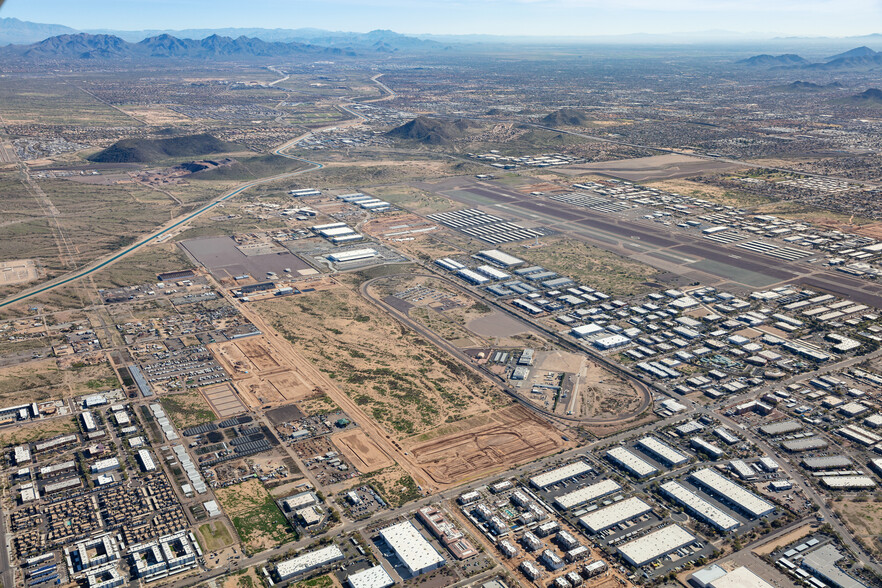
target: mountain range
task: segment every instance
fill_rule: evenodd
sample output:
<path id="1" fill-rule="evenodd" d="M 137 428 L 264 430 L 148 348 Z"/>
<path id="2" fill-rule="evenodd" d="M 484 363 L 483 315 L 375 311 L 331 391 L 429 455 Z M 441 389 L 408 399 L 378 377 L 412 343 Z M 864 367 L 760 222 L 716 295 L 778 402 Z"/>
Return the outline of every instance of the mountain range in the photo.
<path id="1" fill-rule="evenodd" d="M 39 59 L 87 59 L 141 57 L 216 58 L 274 57 L 308 53 L 334 55 L 358 55 L 431 52 L 446 51 L 450 46 L 434 41 L 419 39 L 386 30 L 377 30 L 366 33 L 336 33 L 314 29 L 235 29 L 205 30 L 195 29 L 176 32 L 162 31 L 126 32 L 119 34 L 113 31 L 84 32 L 57 25 L 45 25 L 0 17 L 0 46 L 9 43 L 6 47 L 0 47 L 0 55 Z"/>
<path id="2" fill-rule="evenodd" d="M 820 62 L 812 62 L 796 54 L 788 54 L 776 55 L 762 54 L 739 60 L 738 64 L 753 67 L 800 67 L 808 69 L 833 70 L 842 69 L 876 68 L 882 65 L 882 53 L 865 46 L 861 46 L 826 58 Z"/>

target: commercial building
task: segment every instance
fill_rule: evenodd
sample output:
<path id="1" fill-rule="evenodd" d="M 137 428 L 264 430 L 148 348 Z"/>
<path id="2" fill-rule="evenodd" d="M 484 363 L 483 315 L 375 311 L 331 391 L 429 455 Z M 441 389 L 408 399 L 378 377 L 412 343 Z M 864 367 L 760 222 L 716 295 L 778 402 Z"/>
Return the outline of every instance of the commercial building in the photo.
<path id="1" fill-rule="evenodd" d="M 694 437 L 690 440 L 690 444 L 693 448 L 703 452 L 715 459 L 719 459 L 724 455 L 724 451 L 718 446 L 708 442 L 699 437 Z"/>
<path id="2" fill-rule="evenodd" d="M 844 455 L 834 455 L 822 457 L 809 457 L 803 458 L 801 462 L 804 467 L 812 471 L 841 469 L 846 469 L 851 467 L 853 463 L 850 458 Z"/>
<path id="3" fill-rule="evenodd" d="M 845 475 L 841 476 L 825 476 L 821 478 L 821 483 L 827 488 L 833 490 L 865 490 L 874 488 L 876 484 L 874 480 L 868 476 L 856 475 Z"/>
<path id="4" fill-rule="evenodd" d="M 617 550 L 620 555 L 633 566 L 640 567 L 670 553 L 688 545 L 695 541 L 695 536 L 678 525 L 672 524 L 661 528 L 639 538 L 619 546 Z"/>
<path id="5" fill-rule="evenodd" d="M 736 508 L 753 518 L 759 518 L 771 513 L 775 510 L 775 506 L 713 470 L 705 468 L 695 472 L 689 477 L 692 481 L 718 499 Z"/>
<path id="6" fill-rule="evenodd" d="M 410 521 L 404 521 L 383 529 L 378 533 L 385 543 L 393 550 L 400 561 L 405 566 L 412 576 L 415 576 L 441 567 L 447 562 L 420 533 Z"/>
<path id="7" fill-rule="evenodd" d="M 349 588 L 388 588 L 394 585 L 395 581 L 381 565 L 374 566 L 354 573 L 347 576 L 346 581 Z"/>
<path id="8" fill-rule="evenodd" d="M 801 563 L 801 567 L 808 571 L 820 580 L 838 588 L 867 588 L 866 585 L 843 571 L 836 563 L 844 558 L 844 557 L 833 544 L 827 544 L 805 555 Z"/>
<path id="9" fill-rule="evenodd" d="M 281 581 L 285 581 L 303 573 L 314 570 L 343 559 L 344 555 L 337 545 L 332 545 L 316 550 L 304 553 L 294 558 L 278 563 L 276 567 L 276 573 Z"/>
<path id="10" fill-rule="evenodd" d="M 797 421 L 791 420 L 786 421 L 782 421 L 762 426 L 759 428 L 760 432 L 768 436 L 778 436 L 797 432 L 803 430 L 803 425 Z"/>
<path id="11" fill-rule="evenodd" d="M 555 503 L 560 509 L 565 510 L 585 503 L 620 490 L 621 486 L 613 480 L 606 479 L 601 481 L 578 489 L 560 496 L 555 499 Z"/>
<path id="12" fill-rule="evenodd" d="M 530 478 L 530 484 L 537 489 L 542 489 L 555 484 L 586 473 L 591 471 L 592 467 L 586 462 L 580 460 Z"/>
<path id="13" fill-rule="evenodd" d="M 375 258 L 378 254 L 376 249 L 366 248 L 348 251 L 332 253 L 328 255 L 328 260 L 341 263 Z"/>
<path id="14" fill-rule="evenodd" d="M 625 447 L 615 447 L 606 452 L 607 458 L 626 470 L 636 477 L 641 478 L 649 476 L 658 472 L 657 468 L 641 458 Z"/>
<path id="15" fill-rule="evenodd" d="M 96 474 L 119 469 L 120 464 L 117 457 L 110 458 L 99 460 L 91 465 L 90 470 L 91 474 Z"/>
<path id="16" fill-rule="evenodd" d="M 692 574 L 691 579 L 692 583 L 699 588 L 772 588 L 772 585 L 768 583 L 747 568 L 743 566 L 734 569 L 728 572 L 719 566 L 714 564 Z"/>
<path id="17" fill-rule="evenodd" d="M 825 439 L 817 436 L 812 436 L 796 439 L 788 440 L 781 443 L 782 448 L 792 453 L 814 450 L 818 450 L 826 448 L 829 444 Z"/>
<path id="18" fill-rule="evenodd" d="M 149 451 L 144 449 L 142 449 L 137 452 L 138 459 L 141 464 L 142 469 L 146 472 L 150 472 L 156 470 L 156 466 L 154 461 Z"/>
<path id="19" fill-rule="evenodd" d="M 689 461 L 689 457 L 675 450 L 665 443 L 651 436 L 647 436 L 638 441 L 639 446 L 668 466 L 674 466 L 681 465 Z"/>
<path id="20" fill-rule="evenodd" d="M 305 491 L 282 499 L 281 502 L 283 509 L 289 512 L 294 512 L 305 507 L 318 504 L 319 501 L 317 495 L 310 491 Z"/>
<path id="21" fill-rule="evenodd" d="M 740 522 L 696 494 L 675 480 L 660 485 L 662 492 L 675 502 L 682 506 L 693 515 L 723 532 L 728 532 L 740 526 Z"/>
<path id="22" fill-rule="evenodd" d="M 474 256 L 483 259 L 502 267 L 509 268 L 518 266 L 524 264 L 524 260 L 520 259 L 509 254 L 495 249 L 480 251 Z"/>
<path id="23" fill-rule="evenodd" d="M 598 533 L 612 527 L 643 515 L 652 511 L 652 507 L 637 497 L 632 497 L 614 504 L 589 513 L 580 518 L 580 524 L 592 533 Z"/>

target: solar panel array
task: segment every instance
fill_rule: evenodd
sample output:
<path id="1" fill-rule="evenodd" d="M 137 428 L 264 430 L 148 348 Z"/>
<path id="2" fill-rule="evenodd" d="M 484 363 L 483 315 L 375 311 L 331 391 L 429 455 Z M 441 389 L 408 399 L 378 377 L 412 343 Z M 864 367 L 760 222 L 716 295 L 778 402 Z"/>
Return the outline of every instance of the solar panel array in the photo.
<path id="1" fill-rule="evenodd" d="M 583 207 L 606 213 L 620 212 L 631 208 L 631 204 L 627 202 L 615 201 L 581 192 L 574 192 L 561 195 L 549 195 L 550 199 L 570 204 L 576 206 Z"/>
<path id="2" fill-rule="evenodd" d="M 799 249 L 788 247 L 784 247 L 761 241 L 747 241 L 749 242 L 740 243 L 735 246 L 788 261 L 794 261 L 800 259 L 809 255 L 809 253 Z"/>
<path id="3" fill-rule="evenodd" d="M 455 229 L 470 236 L 490 244 L 497 244 L 524 240 L 544 236 L 548 233 L 541 228 L 529 229 L 477 209 L 463 209 L 463 210 L 426 215 L 429 219 Z"/>

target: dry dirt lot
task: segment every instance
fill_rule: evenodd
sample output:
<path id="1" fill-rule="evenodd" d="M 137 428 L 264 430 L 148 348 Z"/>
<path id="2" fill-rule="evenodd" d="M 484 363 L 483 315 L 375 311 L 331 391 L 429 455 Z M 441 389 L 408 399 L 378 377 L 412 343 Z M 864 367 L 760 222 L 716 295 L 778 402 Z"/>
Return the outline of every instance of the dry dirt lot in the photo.
<path id="1" fill-rule="evenodd" d="M 282 364 L 275 357 L 264 336 L 258 336 L 245 339 L 208 345 L 214 356 L 232 377 L 236 387 L 241 392 L 241 399 L 250 407 L 254 408 L 267 404 L 278 405 L 300 400 L 315 394 L 315 386 L 294 369 Z"/>
<path id="2" fill-rule="evenodd" d="M 361 474 L 379 470 L 394 464 L 394 460 L 384 452 L 360 429 L 355 429 L 350 431 L 334 435 L 331 440 L 344 456 L 348 462 L 352 463 Z"/>
<path id="3" fill-rule="evenodd" d="M 6 286 L 29 282 L 39 278 L 39 272 L 35 263 L 33 260 L 14 260 L 8 261 L 0 262 L 0 286 Z"/>
<path id="4" fill-rule="evenodd" d="M 413 456 L 418 466 L 422 468 L 437 485 L 442 486 L 457 485 L 467 480 L 483 477 L 496 470 L 504 470 L 554 452 L 567 445 L 550 425 L 522 406 L 514 406 L 493 413 L 476 416 L 461 422 L 438 429 L 433 435 L 421 435 L 407 440 L 402 444 Z"/>
<path id="5" fill-rule="evenodd" d="M 489 384 L 462 366 L 428 342 L 361 298 L 351 287 L 339 286 L 318 294 L 312 293 L 252 304 L 262 317 L 290 341 L 299 352 L 325 373 L 367 414 L 393 438 L 401 439 L 428 431 L 440 425 L 492 410 L 495 405 L 507 404 Z"/>
<path id="6" fill-rule="evenodd" d="M 866 545 L 878 554 L 882 552 L 882 502 L 871 499 L 865 502 L 843 501 L 834 503 L 835 510 L 845 522 L 850 531 Z"/>
<path id="7" fill-rule="evenodd" d="M 117 383 L 116 376 L 107 361 L 101 361 L 93 365 L 84 365 L 77 363 L 74 367 L 61 369 L 55 359 L 46 359 L 8 367 L 0 368 L 0 406 L 9 406 L 52 399 L 59 399 L 81 394 L 88 394 L 96 391 L 95 386 L 103 383 Z M 103 389 L 112 387 L 108 384 Z"/>

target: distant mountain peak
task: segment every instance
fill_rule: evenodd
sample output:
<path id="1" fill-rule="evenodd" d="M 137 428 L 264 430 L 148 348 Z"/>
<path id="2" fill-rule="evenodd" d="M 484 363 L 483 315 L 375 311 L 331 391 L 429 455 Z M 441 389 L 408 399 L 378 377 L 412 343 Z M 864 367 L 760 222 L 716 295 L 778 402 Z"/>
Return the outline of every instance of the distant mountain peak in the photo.
<path id="1" fill-rule="evenodd" d="M 761 54 L 737 61 L 737 63 L 749 66 L 787 66 L 808 64 L 809 62 L 801 56 L 794 54 L 785 54 L 779 55 Z"/>

